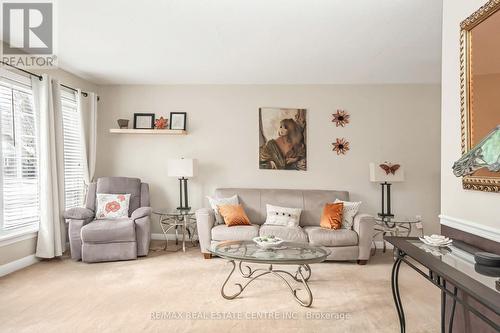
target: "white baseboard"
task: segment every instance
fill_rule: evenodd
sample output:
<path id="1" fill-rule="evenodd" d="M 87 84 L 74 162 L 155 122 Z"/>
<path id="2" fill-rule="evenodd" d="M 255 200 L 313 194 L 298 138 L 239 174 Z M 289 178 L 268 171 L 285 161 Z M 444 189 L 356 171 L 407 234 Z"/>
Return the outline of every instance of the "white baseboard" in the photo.
<path id="1" fill-rule="evenodd" d="M 36 258 L 34 254 L 33 254 L 14 261 L 8 263 L 0 266 L 0 277 L 11 273 L 37 263 L 40 260 Z"/>
<path id="2" fill-rule="evenodd" d="M 439 215 L 441 224 L 446 226 L 466 232 L 481 237 L 498 242 L 500 242 L 500 229 L 498 229 L 487 226 L 482 225 L 474 222 L 452 217 L 445 215 Z"/>
<path id="3" fill-rule="evenodd" d="M 152 233 L 151 235 L 151 239 L 154 240 L 165 240 L 165 237 L 163 233 Z M 170 240 L 174 240 L 176 239 L 175 234 L 169 234 L 171 233 L 167 234 L 167 237 L 170 242 Z M 183 239 L 182 238 L 182 234 L 180 232 L 179 234 L 179 240 Z M 193 239 L 198 240 L 198 236 L 196 234 Z M 187 234 L 186 236 L 186 241 L 187 239 Z"/>

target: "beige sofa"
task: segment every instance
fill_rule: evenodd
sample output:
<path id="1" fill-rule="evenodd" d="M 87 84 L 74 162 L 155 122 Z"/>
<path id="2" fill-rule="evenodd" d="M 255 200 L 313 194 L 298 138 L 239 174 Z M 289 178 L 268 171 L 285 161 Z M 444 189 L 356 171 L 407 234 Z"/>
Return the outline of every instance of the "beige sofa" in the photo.
<path id="1" fill-rule="evenodd" d="M 320 227 L 320 219 L 324 205 L 337 199 L 349 201 L 349 193 L 345 191 L 315 190 L 248 189 L 241 188 L 224 188 L 216 190 L 215 197 L 229 197 L 238 194 L 239 201 L 243 206 L 252 224 L 251 226 L 236 226 L 228 227 L 224 224 L 216 225 L 213 210 L 205 208 L 196 211 L 196 218 L 201 251 L 205 258 L 211 258 L 209 248 L 220 241 L 233 240 L 250 240 L 254 237 L 272 234 L 288 241 L 308 243 L 312 245 L 324 247 L 330 250 L 329 260 L 357 260 L 359 264 L 365 264 L 369 258 L 374 225 L 374 218 L 366 214 L 357 214 L 354 219 L 353 229 L 328 230 Z M 302 209 L 300 221 L 300 227 L 293 228 L 269 225 L 264 225 L 266 218 L 266 204 Z"/>

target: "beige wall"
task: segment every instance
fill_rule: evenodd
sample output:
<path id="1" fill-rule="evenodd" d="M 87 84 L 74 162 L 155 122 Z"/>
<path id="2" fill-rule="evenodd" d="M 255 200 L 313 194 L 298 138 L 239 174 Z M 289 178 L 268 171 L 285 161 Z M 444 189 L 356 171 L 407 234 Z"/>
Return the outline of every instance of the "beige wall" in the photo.
<path id="1" fill-rule="evenodd" d="M 204 206 L 204 196 L 211 194 L 217 186 L 349 190 L 353 200 L 363 200 L 362 210 L 369 213 L 378 213 L 380 203 L 380 186 L 369 182 L 368 162 L 388 160 L 401 163 L 406 169 L 406 182 L 393 185 L 393 206 L 396 213 L 412 216 L 422 215 L 425 220 L 425 232 L 438 232 L 440 153 L 440 87 L 436 85 L 385 85 L 357 86 L 353 85 L 255 86 L 102 86 L 99 115 L 97 175 L 140 177 L 151 185 L 152 204 L 154 208 L 174 208 L 178 203 L 178 180 L 167 177 L 167 158 L 190 157 L 199 159 L 198 176 L 189 182 L 191 204 L 194 208 Z M 263 106 L 308 108 L 308 172 L 258 170 L 258 108 Z M 127 118 L 132 122 L 134 112 L 148 112 L 166 116 L 173 111 L 188 112 L 188 136 L 136 135 L 109 134 L 109 128 L 117 128 L 116 119 Z M 336 128 L 331 121 L 331 114 L 338 108 L 344 108 L 351 113 L 351 124 L 345 128 Z M 336 137 L 346 137 L 351 143 L 352 150 L 345 156 L 337 156 L 330 147 Z M 161 232 L 155 222 L 153 232 Z"/>
<path id="2" fill-rule="evenodd" d="M 441 145 L 442 149 L 441 170 L 441 214 L 445 215 L 443 224 L 450 218 L 460 220 L 464 230 L 482 234 L 499 235 L 496 240 L 500 240 L 500 194 L 463 190 L 461 180 L 452 174 L 451 165 L 461 156 L 460 131 L 460 125 L 459 46 L 460 22 L 484 4 L 485 0 L 444 0 L 443 8 L 442 77 L 442 114 Z"/>
<path id="3" fill-rule="evenodd" d="M 36 238 L 25 240 L 4 246 L 0 248 L 0 265 L 3 265 L 30 255 L 35 254 L 36 244 Z M 98 86 L 91 83 L 61 69 L 45 71 L 35 71 L 39 74 L 42 73 L 46 73 L 59 80 L 64 84 L 90 92 L 91 91 L 98 92 Z"/>

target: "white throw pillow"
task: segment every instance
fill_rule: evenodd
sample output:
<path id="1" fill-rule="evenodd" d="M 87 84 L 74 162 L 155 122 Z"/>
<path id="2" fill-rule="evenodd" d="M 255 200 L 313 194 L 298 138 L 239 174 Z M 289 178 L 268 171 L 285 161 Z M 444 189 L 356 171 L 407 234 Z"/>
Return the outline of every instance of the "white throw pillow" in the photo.
<path id="1" fill-rule="evenodd" d="M 335 203 L 339 203 L 342 202 L 343 204 L 343 209 L 342 228 L 345 229 L 352 229 L 353 224 L 353 220 L 358 211 L 360 206 L 362 202 L 352 202 L 344 201 L 337 199 L 336 198 Z"/>
<path id="2" fill-rule="evenodd" d="M 129 203 L 131 194 L 109 194 L 97 193 L 97 206 L 96 219 L 117 219 L 125 217 L 128 217 Z"/>
<path id="3" fill-rule="evenodd" d="M 207 196 L 209 203 L 215 214 L 216 224 L 224 224 L 224 222 L 223 218 L 220 214 L 218 208 L 218 206 L 227 205 L 238 205 L 239 203 L 238 197 L 239 196 L 235 195 L 234 196 L 226 198 L 219 198 Z"/>
<path id="4" fill-rule="evenodd" d="M 303 211 L 299 208 L 291 208 L 269 205 L 268 203 L 266 206 L 266 214 L 267 212 L 266 220 L 264 224 L 269 225 L 277 225 L 287 227 L 297 227 L 299 226 L 301 211 Z"/>

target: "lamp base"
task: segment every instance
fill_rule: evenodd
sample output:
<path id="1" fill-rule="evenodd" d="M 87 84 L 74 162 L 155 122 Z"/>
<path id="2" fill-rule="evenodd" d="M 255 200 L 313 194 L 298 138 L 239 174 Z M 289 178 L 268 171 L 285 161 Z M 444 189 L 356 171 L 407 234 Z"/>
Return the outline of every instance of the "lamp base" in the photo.
<path id="1" fill-rule="evenodd" d="M 396 215 L 392 214 L 382 213 L 378 213 L 378 216 L 383 218 L 388 217 L 393 217 Z"/>
<path id="2" fill-rule="evenodd" d="M 190 211 L 191 209 L 191 207 L 177 207 L 176 209 L 180 211 Z"/>

